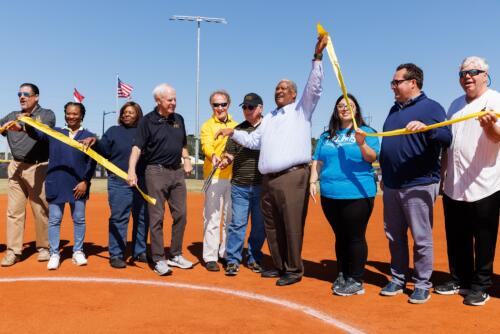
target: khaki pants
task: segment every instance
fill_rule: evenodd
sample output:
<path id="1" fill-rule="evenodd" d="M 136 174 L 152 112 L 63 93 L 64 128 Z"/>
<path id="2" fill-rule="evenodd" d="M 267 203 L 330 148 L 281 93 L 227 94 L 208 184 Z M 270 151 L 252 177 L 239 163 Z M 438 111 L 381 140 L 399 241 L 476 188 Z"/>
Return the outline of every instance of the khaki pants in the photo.
<path id="1" fill-rule="evenodd" d="M 16 255 L 21 255 L 23 246 L 23 241 L 26 213 L 26 203 L 28 199 L 35 219 L 36 235 L 36 248 L 48 248 L 48 205 L 45 197 L 44 182 L 46 175 L 48 163 L 30 164 L 14 161 L 8 165 L 8 194 L 7 217 L 7 249 L 13 251 Z"/>

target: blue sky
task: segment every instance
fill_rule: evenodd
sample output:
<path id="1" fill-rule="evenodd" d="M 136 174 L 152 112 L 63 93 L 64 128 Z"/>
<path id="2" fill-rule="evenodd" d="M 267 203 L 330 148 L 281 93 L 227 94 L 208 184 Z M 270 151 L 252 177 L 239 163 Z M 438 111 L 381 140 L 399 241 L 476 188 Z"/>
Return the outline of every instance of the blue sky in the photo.
<path id="1" fill-rule="evenodd" d="M 243 119 L 239 104 L 246 93 L 255 92 L 263 96 L 266 112 L 274 108 L 274 89 L 279 79 L 288 78 L 296 81 L 301 91 L 307 78 L 316 37 L 315 25 L 319 21 L 331 34 L 348 91 L 358 97 L 365 116 L 371 116 L 373 127 L 379 130 L 394 99 L 389 84 L 395 69 L 400 63 L 413 62 L 424 69 L 424 92 L 447 108 L 453 99 L 463 93 L 458 83 L 458 65 L 464 57 L 471 55 L 484 56 L 491 64 L 492 88 L 498 89 L 497 79 L 500 75 L 500 40 L 498 22 L 500 1 L 490 0 L 478 2 L 464 1 L 321 1 L 164 1 L 101 1 L 37 1 L 27 0 L 22 2 L 2 1 L 0 5 L 0 115 L 19 109 L 16 93 L 20 82 L 34 82 L 41 88 L 41 106 L 55 110 L 58 125 L 64 125 L 63 105 L 72 99 L 73 87 L 77 88 L 86 98 L 87 115 L 84 126 L 100 135 L 102 124 L 102 112 L 115 110 L 116 74 L 124 81 L 134 86 L 133 97 L 147 113 L 155 106 L 151 93 L 157 83 L 168 82 L 177 89 L 177 112 L 184 116 L 189 134 L 195 130 L 196 62 L 196 23 L 168 21 L 171 15 L 195 15 L 226 18 L 229 24 L 202 24 L 201 35 L 200 124 L 212 114 L 207 98 L 213 90 L 221 88 L 228 90 L 233 100 L 230 112 L 238 122 Z M 313 136 L 317 137 L 328 123 L 334 101 L 341 93 L 325 53 L 325 71 L 324 92 L 313 118 Z M 116 123 L 115 114 L 106 116 L 106 128 Z M 6 146 L 3 140 L 0 150 Z"/>

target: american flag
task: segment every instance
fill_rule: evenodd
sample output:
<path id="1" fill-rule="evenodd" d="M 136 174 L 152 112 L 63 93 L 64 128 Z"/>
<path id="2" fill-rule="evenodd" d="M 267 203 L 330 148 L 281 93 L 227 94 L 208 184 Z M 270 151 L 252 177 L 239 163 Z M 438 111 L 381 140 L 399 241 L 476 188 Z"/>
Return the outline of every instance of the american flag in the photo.
<path id="1" fill-rule="evenodd" d="M 78 92 L 76 88 L 74 88 L 74 94 L 73 92 L 75 102 L 82 103 L 85 97 L 79 92 Z"/>
<path id="2" fill-rule="evenodd" d="M 133 92 L 133 87 L 130 85 L 123 82 L 118 78 L 118 82 L 117 93 L 118 98 L 130 98 L 131 94 L 132 90 Z"/>

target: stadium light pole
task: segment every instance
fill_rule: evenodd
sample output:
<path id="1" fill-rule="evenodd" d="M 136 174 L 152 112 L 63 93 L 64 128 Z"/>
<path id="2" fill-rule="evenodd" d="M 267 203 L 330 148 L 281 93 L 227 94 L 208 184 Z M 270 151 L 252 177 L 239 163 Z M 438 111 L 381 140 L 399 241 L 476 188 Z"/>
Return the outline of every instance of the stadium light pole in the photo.
<path id="1" fill-rule="evenodd" d="M 103 109 L 102 116 L 102 133 L 101 138 L 103 137 L 105 129 L 105 116 L 109 114 L 116 113 L 116 111 L 111 111 L 107 112 L 104 110 Z"/>
<path id="2" fill-rule="evenodd" d="M 198 167 L 199 145 L 199 89 L 200 67 L 200 40 L 201 22 L 214 23 L 218 23 L 227 24 L 226 18 L 219 18 L 196 16 L 186 16 L 174 15 L 169 19 L 172 21 L 189 21 L 197 23 L 197 56 L 196 79 L 196 107 L 195 130 L 195 179 L 198 179 Z"/>

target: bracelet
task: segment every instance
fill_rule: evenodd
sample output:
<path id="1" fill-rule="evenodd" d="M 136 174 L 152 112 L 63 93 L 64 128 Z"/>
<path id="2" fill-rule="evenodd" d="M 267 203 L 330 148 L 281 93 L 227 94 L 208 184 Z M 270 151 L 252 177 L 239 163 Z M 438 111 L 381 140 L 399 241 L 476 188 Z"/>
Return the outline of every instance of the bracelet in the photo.
<path id="1" fill-rule="evenodd" d="M 314 184 L 318 182 L 320 180 L 309 182 L 310 184 Z"/>

